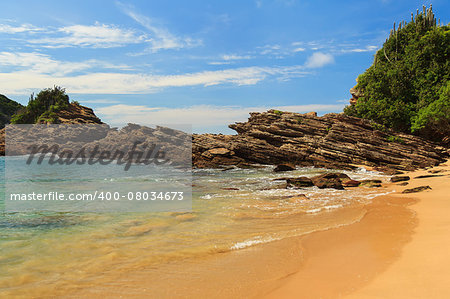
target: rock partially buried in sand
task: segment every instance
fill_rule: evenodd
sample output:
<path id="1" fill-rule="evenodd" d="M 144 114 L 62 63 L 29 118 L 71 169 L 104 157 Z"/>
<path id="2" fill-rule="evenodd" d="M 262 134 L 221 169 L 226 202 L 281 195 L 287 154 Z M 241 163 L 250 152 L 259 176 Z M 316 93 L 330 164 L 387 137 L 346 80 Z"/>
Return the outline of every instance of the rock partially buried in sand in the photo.
<path id="1" fill-rule="evenodd" d="M 291 164 L 280 164 L 275 167 L 274 172 L 291 171 L 295 170 L 295 166 Z"/>
<path id="2" fill-rule="evenodd" d="M 391 178 L 391 182 L 397 182 L 406 181 L 410 180 L 410 177 L 408 176 L 394 176 Z"/>
<path id="3" fill-rule="evenodd" d="M 431 169 L 433 170 L 429 170 L 427 171 L 434 174 L 437 173 L 447 172 L 447 170 L 443 169 Z"/>
<path id="4" fill-rule="evenodd" d="M 361 181 L 360 187 L 361 186 L 373 188 L 371 187 L 381 187 L 381 180 L 377 180 L 375 179 L 371 180 L 369 179 L 370 180 L 365 180 Z"/>
<path id="5" fill-rule="evenodd" d="M 418 187 L 413 188 L 409 189 L 406 189 L 401 192 L 403 193 L 415 193 L 430 189 L 430 190 L 433 189 L 429 186 L 420 186 Z"/>
<path id="6" fill-rule="evenodd" d="M 405 186 L 409 184 L 408 182 L 402 182 L 397 184 L 397 185 L 401 186 Z"/>
<path id="7" fill-rule="evenodd" d="M 426 178 L 437 177 L 441 177 L 445 175 L 441 174 L 439 175 L 421 175 L 414 178 L 415 179 Z"/>

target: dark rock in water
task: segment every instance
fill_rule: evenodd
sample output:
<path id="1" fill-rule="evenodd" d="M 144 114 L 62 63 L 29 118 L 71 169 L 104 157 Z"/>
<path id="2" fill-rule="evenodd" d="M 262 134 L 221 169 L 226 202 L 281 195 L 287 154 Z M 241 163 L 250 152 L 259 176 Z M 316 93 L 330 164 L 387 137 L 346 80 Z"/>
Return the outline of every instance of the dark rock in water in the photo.
<path id="1" fill-rule="evenodd" d="M 397 185 L 401 186 L 405 186 L 409 184 L 408 182 L 402 182 L 397 184 Z"/>
<path id="2" fill-rule="evenodd" d="M 274 172 L 291 171 L 295 170 L 295 166 L 294 166 L 290 164 L 281 164 L 277 165 L 274 169 Z"/>
<path id="3" fill-rule="evenodd" d="M 349 179 L 351 180 L 342 181 L 342 185 L 345 187 L 357 187 L 361 184 L 359 183 L 361 182 L 354 180 Z"/>
<path id="4" fill-rule="evenodd" d="M 408 176 L 394 176 L 390 179 L 392 183 L 393 182 L 397 182 L 406 181 L 410 180 L 410 177 Z"/>
<path id="5" fill-rule="evenodd" d="M 286 182 L 282 183 L 281 183 L 274 185 L 261 189 L 259 190 L 271 190 L 282 189 L 286 189 L 288 186 Z"/>
<path id="6" fill-rule="evenodd" d="M 413 188 L 409 189 L 406 189 L 401 192 L 403 193 L 415 193 L 430 189 L 433 189 L 429 186 L 421 186 Z"/>
<path id="7" fill-rule="evenodd" d="M 398 171 L 407 171 L 430 166 L 434 166 L 445 161 L 449 156 L 448 150 L 437 146 L 433 143 L 416 136 L 391 131 L 383 132 L 375 129 L 370 121 L 348 116 L 341 114 L 332 113 L 319 117 L 312 114 L 302 114 L 271 110 L 263 113 L 251 113 L 247 122 L 231 124 L 229 127 L 237 132 L 237 135 L 208 134 L 193 135 L 193 167 L 218 167 L 222 165 L 234 165 L 245 162 L 250 164 L 254 163 L 276 165 L 288 163 L 297 166 L 310 166 L 340 169 L 354 169 L 358 165 L 365 165 L 390 174 L 398 174 Z M 230 150 L 229 155 L 222 155 L 220 159 L 215 159 L 215 155 L 202 154 L 214 148 L 224 148 Z M 401 137 L 402 143 L 388 141 L 389 136 Z"/>
<path id="8" fill-rule="evenodd" d="M 306 177 L 298 177 L 296 178 L 288 178 L 286 179 L 288 188 L 289 187 L 294 187 L 298 188 L 305 187 L 310 187 L 314 185 L 311 179 Z"/>
<path id="9" fill-rule="evenodd" d="M 382 180 L 372 179 L 368 179 L 370 180 L 363 180 L 360 182 L 360 186 L 369 187 L 381 187 Z"/>
<path id="10" fill-rule="evenodd" d="M 341 180 L 342 175 L 346 176 L 347 178 L 349 177 L 344 174 L 331 173 L 327 173 L 314 177 L 311 179 L 314 185 L 321 189 L 325 188 L 344 189 L 342 185 Z"/>
<path id="11" fill-rule="evenodd" d="M 222 171 L 226 171 L 231 170 L 236 168 L 233 166 L 225 166 L 227 167 L 224 167 L 223 166 Z"/>
<path id="12" fill-rule="evenodd" d="M 421 175 L 414 178 L 415 179 L 426 178 L 437 177 L 441 177 L 445 175 Z"/>

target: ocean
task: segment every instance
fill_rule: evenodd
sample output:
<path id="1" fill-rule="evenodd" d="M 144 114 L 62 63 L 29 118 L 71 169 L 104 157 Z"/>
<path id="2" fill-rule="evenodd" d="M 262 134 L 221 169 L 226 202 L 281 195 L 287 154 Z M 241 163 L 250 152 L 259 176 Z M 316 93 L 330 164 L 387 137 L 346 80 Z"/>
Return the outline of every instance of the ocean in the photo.
<path id="1" fill-rule="evenodd" d="M 5 184 L 1 184 L 0 215 L 0 297 L 20 295 L 47 296 L 64 295 L 75 289 L 95 285 L 100 278 L 102 282 L 113 281 L 121 274 L 147 268 L 163 269 L 166 264 L 176 261 L 192 260 L 209 255 L 238 250 L 260 244 L 352 223 L 361 219 L 364 214 L 364 206 L 374 197 L 386 191 L 375 188 L 350 188 L 346 190 L 320 189 L 313 187 L 298 189 L 286 189 L 277 178 L 303 176 L 311 177 L 331 170 L 308 167 L 289 172 L 275 173 L 272 165 L 255 169 L 234 169 L 226 171 L 209 169 L 197 169 L 192 171 L 192 211 L 168 212 L 114 212 L 110 213 L 90 212 L 51 212 L 47 211 L 17 212 L 5 212 Z M 56 189 L 69 185 L 77 189 L 95 181 L 113 181 L 118 179 L 112 171 L 106 174 L 94 170 L 88 174 L 81 172 L 67 172 L 63 178 L 55 176 L 46 183 Z M 380 173 L 360 169 L 344 172 L 353 179 L 388 179 Z M 148 174 L 142 174 L 119 178 L 135 186 L 148 184 Z M 0 157 L 1 180 L 5 182 L 5 158 Z M 334 213 L 345 208 L 349 213 Z M 22 180 L 30 180 L 28 176 Z"/>

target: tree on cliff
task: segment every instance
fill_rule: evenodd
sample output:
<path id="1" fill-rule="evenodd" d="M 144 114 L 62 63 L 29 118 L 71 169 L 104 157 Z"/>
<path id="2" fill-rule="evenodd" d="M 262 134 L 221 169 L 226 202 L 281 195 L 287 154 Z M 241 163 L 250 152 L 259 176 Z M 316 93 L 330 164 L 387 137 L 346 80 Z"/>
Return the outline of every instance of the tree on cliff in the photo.
<path id="1" fill-rule="evenodd" d="M 19 110 L 11 119 L 11 123 L 16 124 L 31 124 L 41 122 L 56 123 L 57 119 L 56 112 L 68 107 L 70 103 L 69 100 L 69 96 L 65 93 L 65 89 L 58 86 L 42 90 L 38 93 L 36 97 L 32 94 L 27 106 Z"/>
<path id="2" fill-rule="evenodd" d="M 348 106 L 344 109 L 345 114 L 373 120 L 388 127 L 399 131 L 416 133 L 438 141 L 442 141 L 450 136 L 450 26 L 437 24 L 431 6 L 428 10 L 424 7 L 422 12 L 412 15 L 410 23 L 402 22 L 396 27 L 394 22 L 394 28 L 383 46 L 375 55 L 373 65 L 358 77 L 358 84 L 354 87 L 361 97 L 358 98 L 356 104 Z"/>

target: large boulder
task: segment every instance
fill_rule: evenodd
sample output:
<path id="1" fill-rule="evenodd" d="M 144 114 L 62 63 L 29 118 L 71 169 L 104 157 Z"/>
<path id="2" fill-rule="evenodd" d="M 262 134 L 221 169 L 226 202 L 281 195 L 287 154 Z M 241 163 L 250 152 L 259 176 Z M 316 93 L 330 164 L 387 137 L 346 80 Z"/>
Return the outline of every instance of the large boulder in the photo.
<path id="1" fill-rule="evenodd" d="M 343 174 L 331 173 L 327 173 L 320 175 L 316 176 L 311 179 L 314 185 L 321 189 L 325 188 L 344 189 L 341 182 L 341 175 Z"/>

